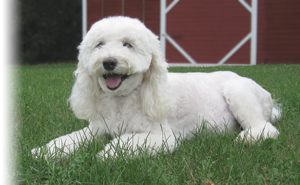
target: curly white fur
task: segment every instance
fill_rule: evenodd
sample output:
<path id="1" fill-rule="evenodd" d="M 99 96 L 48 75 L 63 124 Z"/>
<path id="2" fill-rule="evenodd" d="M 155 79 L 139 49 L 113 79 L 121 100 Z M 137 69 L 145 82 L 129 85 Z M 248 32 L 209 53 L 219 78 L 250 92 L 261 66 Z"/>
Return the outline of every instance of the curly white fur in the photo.
<path id="1" fill-rule="evenodd" d="M 95 135 L 99 136 L 109 133 L 115 138 L 99 154 L 100 156 L 115 155 L 114 150 L 115 146 L 130 148 L 134 150 L 142 146 L 156 150 L 165 145 L 165 150 L 172 150 L 176 144 L 176 138 L 185 138 L 206 122 L 207 129 L 217 129 L 221 132 L 228 130 L 233 131 L 239 124 L 244 130 L 239 134 L 239 138 L 244 138 L 250 142 L 262 138 L 276 138 L 279 134 L 278 130 L 269 122 L 280 117 L 281 110 L 273 104 L 270 94 L 250 79 L 239 76 L 232 72 L 196 73 L 167 73 L 168 65 L 162 55 L 158 38 L 138 20 L 125 17 L 110 17 L 95 23 L 83 40 L 79 47 L 79 60 L 78 67 L 74 74 L 76 78 L 69 101 L 72 109 L 79 119 L 84 119 L 90 122 L 89 126 L 83 129 L 50 141 L 46 146 L 48 154 L 53 153 L 57 148 L 63 150 L 65 154 L 72 152 L 83 142 L 93 139 Z M 34 148 L 31 153 L 40 153 L 42 148 Z M 118 138 L 116 133 L 122 133 Z"/>

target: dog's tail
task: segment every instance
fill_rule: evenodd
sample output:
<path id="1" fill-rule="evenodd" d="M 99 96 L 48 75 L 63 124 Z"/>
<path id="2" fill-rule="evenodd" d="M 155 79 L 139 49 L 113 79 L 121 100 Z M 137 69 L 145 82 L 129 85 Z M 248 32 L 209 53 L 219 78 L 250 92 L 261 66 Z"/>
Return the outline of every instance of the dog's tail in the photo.
<path id="1" fill-rule="evenodd" d="M 273 123 L 280 119 L 281 115 L 282 115 L 282 110 L 281 106 L 283 106 L 276 101 L 278 100 L 272 100 L 274 101 L 273 104 L 272 112 L 271 121 Z"/>

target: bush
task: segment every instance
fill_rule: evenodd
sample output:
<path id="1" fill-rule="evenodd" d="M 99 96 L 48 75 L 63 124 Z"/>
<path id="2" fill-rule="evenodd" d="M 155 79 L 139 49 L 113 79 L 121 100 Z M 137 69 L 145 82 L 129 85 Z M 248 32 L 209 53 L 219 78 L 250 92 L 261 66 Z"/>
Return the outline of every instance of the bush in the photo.
<path id="1" fill-rule="evenodd" d="M 53 62 L 61 60 L 75 60 L 77 57 L 77 47 L 80 43 L 82 38 L 81 25 L 81 17 L 82 13 L 81 6 L 81 0 L 53 0 L 49 1 L 31 0 L 20 0 L 21 16 L 20 14 L 21 34 L 21 62 L 24 63 L 31 64 L 43 62 Z"/>

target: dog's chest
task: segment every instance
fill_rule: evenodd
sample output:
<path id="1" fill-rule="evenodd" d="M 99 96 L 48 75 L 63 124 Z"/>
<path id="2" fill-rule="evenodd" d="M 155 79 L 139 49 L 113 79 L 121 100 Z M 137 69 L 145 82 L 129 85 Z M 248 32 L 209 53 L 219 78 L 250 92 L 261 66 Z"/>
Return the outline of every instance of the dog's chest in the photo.
<path id="1" fill-rule="evenodd" d="M 98 110 L 101 115 L 104 119 L 107 125 L 111 130 L 115 130 L 117 131 L 121 129 L 126 129 L 126 132 L 141 132 L 148 128 L 149 126 L 149 122 L 143 114 L 142 111 L 142 107 L 141 100 L 139 96 L 121 96 L 117 97 L 113 97 L 105 98 L 100 101 L 98 105 Z"/>

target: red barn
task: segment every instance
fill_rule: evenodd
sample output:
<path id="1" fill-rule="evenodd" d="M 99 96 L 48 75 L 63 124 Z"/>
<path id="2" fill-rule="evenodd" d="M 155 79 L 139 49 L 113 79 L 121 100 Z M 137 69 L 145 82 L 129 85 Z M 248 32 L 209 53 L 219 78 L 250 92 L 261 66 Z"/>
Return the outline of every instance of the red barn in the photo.
<path id="1" fill-rule="evenodd" d="M 85 0 L 83 3 L 83 32 L 89 29 L 93 23 L 105 17 L 117 15 L 122 15 L 140 19 L 153 32 L 160 37 L 163 51 L 169 63 L 186 64 L 253 64 L 276 63 L 300 63 L 300 0 L 274 0 L 270 1 L 266 0 L 186 0 Z"/>

